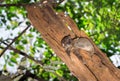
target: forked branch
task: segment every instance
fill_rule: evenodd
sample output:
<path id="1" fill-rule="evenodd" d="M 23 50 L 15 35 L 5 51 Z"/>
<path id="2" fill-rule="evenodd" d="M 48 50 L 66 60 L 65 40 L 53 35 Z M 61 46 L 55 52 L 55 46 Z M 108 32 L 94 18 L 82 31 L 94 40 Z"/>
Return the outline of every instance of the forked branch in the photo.
<path id="1" fill-rule="evenodd" d="M 9 47 L 21 36 L 22 36 L 31 25 L 28 25 L 18 36 L 13 39 L 11 43 L 7 45 L 7 46 L 2 52 L 0 55 L 0 57 L 4 54 Z"/>

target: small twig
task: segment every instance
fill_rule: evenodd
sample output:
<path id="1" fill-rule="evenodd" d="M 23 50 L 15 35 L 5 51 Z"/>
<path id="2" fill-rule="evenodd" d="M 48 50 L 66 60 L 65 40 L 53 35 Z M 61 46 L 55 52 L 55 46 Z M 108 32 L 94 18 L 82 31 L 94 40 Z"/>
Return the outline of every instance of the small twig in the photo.
<path id="1" fill-rule="evenodd" d="M 33 79 L 35 79 L 39 81 L 47 81 L 37 76 L 36 74 L 32 73 L 31 74 L 31 70 L 27 70 L 27 68 L 23 66 L 19 66 L 19 68 L 17 68 L 21 71 L 19 71 L 14 75 L 12 75 L 12 80 L 14 80 L 18 78 L 19 76 L 24 75 L 21 77 L 20 78 L 18 81 L 23 81 L 30 77 Z M 26 72 L 24 73 L 25 72 L 21 70 L 26 69 Z"/>
<path id="2" fill-rule="evenodd" d="M 18 53 L 23 56 L 29 59 L 33 60 L 33 61 L 41 66 L 43 66 L 43 65 L 42 61 L 35 60 L 35 59 L 24 52 L 15 48 L 14 49 L 11 45 L 9 48 L 9 49 L 15 51 L 13 52 Z M 58 77 L 60 81 L 67 81 L 62 77 L 57 74 L 57 73 L 54 72 L 52 73 Z M 2 41 L 3 44 L 8 45 L 7 43 L 3 42 Z M 2 46 L 2 48 L 3 48 L 3 47 Z M 44 67 L 44 69 L 45 69 L 45 68 Z"/>
<path id="3" fill-rule="evenodd" d="M 8 38 L 4 40 L 0 40 L 0 45 L 5 41 L 9 42 L 7 41 L 12 40 L 14 39 L 12 39 Z"/>
<path id="4" fill-rule="evenodd" d="M 12 42 L 4 49 L 0 55 L 0 57 L 4 54 L 7 49 L 19 38 L 22 34 L 26 32 L 26 31 L 30 26 L 29 24 L 18 36 L 14 38 Z"/>
<path id="5" fill-rule="evenodd" d="M 42 1 L 34 3 L 21 3 L 17 4 L 19 3 L 15 4 L 0 4 L 0 7 L 9 7 L 13 6 L 20 7 L 25 7 L 29 5 L 37 4 L 41 4 L 46 0 L 42 0 Z M 59 4 L 63 2 L 65 0 L 61 0 L 57 3 L 55 4 Z M 47 1 L 51 2 L 48 0 L 47 0 Z M 54 4 L 54 3 L 53 2 L 53 4 Z"/>
<path id="6" fill-rule="evenodd" d="M 42 66 L 44 64 L 40 61 L 36 60 L 32 57 L 28 55 L 24 52 L 19 50 L 12 47 L 9 48 L 15 52 L 15 53 L 19 53 L 19 54 L 24 56 L 32 60 L 38 64 Z"/>
<path id="7" fill-rule="evenodd" d="M 60 0 L 58 4 L 62 3 L 64 0 Z"/>
<path id="8" fill-rule="evenodd" d="M 9 7 L 13 6 L 20 7 L 25 7 L 25 6 L 34 4 L 36 3 L 21 3 L 17 4 L 0 4 L 0 7 Z"/>
<path id="9" fill-rule="evenodd" d="M 26 72 L 18 81 L 25 81 L 26 79 L 30 77 L 39 81 L 47 81 L 39 77 L 35 74 L 31 73 L 28 69 Z"/>
<path id="10" fill-rule="evenodd" d="M 40 61 L 36 60 L 35 59 L 24 52 L 22 51 L 12 47 L 11 45 L 9 48 L 9 49 L 15 51 L 13 52 L 18 53 L 23 56 L 28 58 L 29 59 L 33 60 L 33 61 L 42 66 L 44 64 Z M 3 42 L 5 45 L 9 45 L 7 43 Z"/>

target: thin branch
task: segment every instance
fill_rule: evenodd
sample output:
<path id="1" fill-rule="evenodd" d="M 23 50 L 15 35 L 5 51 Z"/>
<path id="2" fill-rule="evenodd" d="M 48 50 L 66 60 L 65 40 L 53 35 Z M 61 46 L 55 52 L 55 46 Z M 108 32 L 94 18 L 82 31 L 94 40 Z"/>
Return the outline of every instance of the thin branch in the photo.
<path id="1" fill-rule="evenodd" d="M 13 52 L 18 53 L 23 56 L 28 58 L 29 59 L 33 60 L 35 62 L 41 66 L 44 64 L 40 61 L 36 60 L 35 59 L 24 52 L 15 48 L 14 49 L 11 45 L 9 48 L 9 49 L 15 51 Z M 3 42 L 5 45 L 9 45 L 7 43 Z"/>
<path id="2" fill-rule="evenodd" d="M 10 40 L 14 40 L 10 38 L 8 38 L 4 40 L 0 39 L 0 46 L 4 41 L 8 42 Z"/>
<path id="3" fill-rule="evenodd" d="M 13 6 L 20 7 L 25 7 L 29 5 L 40 4 L 41 4 L 46 0 L 42 0 L 42 1 L 34 3 L 21 3 L 17 4 L 19 3 L 15 4 L 0 4 L 0 7 L 9 7 Z M 51 4 L 52 5 L 56 3 L 57 5 L 58 5 L 64 1 L 65 0 L 61 0 L 57 3 L 56 2 Z M 51 0 L 49 0 L 51 1 L 47 0 L 49 3 L 52 2 Z"/>
<path id="4" fill-rule="evenodd" d="M 34 4 L 36 3 L 21 3 L 17 4 L 0 4 L 0 7 L 9 7 L 13 6 L 20 7 L 25 7 L 25 6 Z"/>
<path id="5" fill-rule="evenodd" d="M 43 66 L 43 65 L 42 61 L 35 60 L 35 59 L 24 52 L 20 50 L 16 49 L 11 46 L 10 45 L 9 49 L 15 51 L 13 52 L 18 53 L 23 56 L 29 59 L 33 60 L 33 61 L 41 66 Z M 57 74 L 58 73 L 53 72 L 53 74 L 57 76 L 60 81 L 67 81 L 62 77 Z M 7 43 L 3 42 L 5 45 L 9 45 Z M 45 69 L 45 68 L 44 67 L 44 69 Z"/>
<path id="6" fill-rule="evenodd" d="M 60 0 L 58 4 L 62 3 L 64 0 Z"/>
<path id="7" fill-rule="evenodd" d="M 18 71 L 14 76 L 13 74 L 11 78 L 13 79 L 11 80 L 14 80 L 20 76 L 22 75 L 24 76 L 20 77 L 21 78 L 17 81 L 24 81 L 28 79 L 30 77 L 33 79 L 35 79 L 39 81 L 47 81 L 43 79 L 36 75 L 37 74 L 31 73 L 31 70 L 27 70 L 26 67 L 22 66 L 21 67 L 20 65 L 18 69 L 20 70 L 20 72 Z M 26 68 L 26 72 L 24 74 L 23 68 L 25 70 Z"/>
<path id="8" fill-rule="evenodd" d="M 26 31 L 30 26 L 29 24 L 18 36 L 14 38 L 12 42 L 4 49 L 0 55 L 0 57 L 4 54 L 7 49 L 19 38 L 22 34 L 26 32 Z"/>
<path id="9" fill-rule="evenodd" d="M 42 66 L 44 64 L 40 61 L 36 60 L 32 57 L 28 55 L 24 52 L 19 50 L 12 47 L 9 48 L 15 52 L 15 53 L 19 53 L 19 54 L 24 56 L 32 60 L 38 64 Z"/>
<path id="10" fill-rule="evenodd" d="M 26 72 L 18 81 L 24 81 L 28 79 L 30 77 L 34 79 L 37 79 L 39 81 L 47 81 L 43 79 L 30 72 L 28 69 Z"/>

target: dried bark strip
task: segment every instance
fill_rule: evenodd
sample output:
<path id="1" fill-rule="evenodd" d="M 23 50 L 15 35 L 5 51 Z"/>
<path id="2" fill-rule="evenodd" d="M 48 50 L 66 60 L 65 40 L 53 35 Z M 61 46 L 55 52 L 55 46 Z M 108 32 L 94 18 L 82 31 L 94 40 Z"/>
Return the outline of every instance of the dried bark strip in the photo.
<path id="1" fill-rule="evenodd" d="M 43 4 L 43 6 L 39 5 L 28 5 L 26 8 L 28 12 L 28 17 L 35 28 L 42 34 L 43 38 L 48 44 L 54 50 L 58 57 L 60 57 L 66 64 L 72 73 L 81 81 L 120 81 L 120 70 L 114 67 L 105 54 L 100 51 L 99 49 L 89 37 L 82 31 L 80 31 L 78 30 L 76 25 L 71 18 L 65 16 L 61 13 L 56 14 L 56 13 L 51 6 L 47 4 Z M 78 48 L 73 46 L 80 43 L 83 43 L 81 41 L 81 39 L 80 42 L 76 39 L 80 39 L 80 38 L 84 38 L 85 39 L 91 44 L 94 49 L 93 55 L 90 55 L 90 51 L 89 53 L 86 48 L 85 50 L 78 47 Z M 66 36 L 70 36 L 67 42 L 70 43 L 65 45 L 66 39 L 64 42 L 62 41 Z M 66 50 L 69 46 L 70 50 L 68 53 Z M 68 47 L 65 46 L 69 45 L 68 46 Z M 63 43 L 64 45 L 61 44 Z M 75 41 L 76 40 L 78 41 Z"/>

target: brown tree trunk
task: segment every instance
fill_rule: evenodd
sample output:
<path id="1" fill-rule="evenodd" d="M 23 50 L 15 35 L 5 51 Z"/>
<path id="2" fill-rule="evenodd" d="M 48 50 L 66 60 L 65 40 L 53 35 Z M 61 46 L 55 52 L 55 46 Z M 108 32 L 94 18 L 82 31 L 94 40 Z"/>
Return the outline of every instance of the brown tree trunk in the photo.
<path id="1" fill-rule="evenodd" d="M 33 25 L 41 34 L 43 38 L 54 51 L 57 55 L 59 57 L 64 61 L 70 70 L 79 80 L 80 81 L 120 81 L 120 70 L 115 67 L 114 66 L 109 60 L 105 54 L 99 50 L 99 49 L 94 43 L 84 32 L 80 30 L 80 31 L 78 30 L 76 25 L 71 18 L 70 18 L 62 13 L 56 13 L 51 6 L 46 3 L 45 4 L 39 5 L 30 5 L 26 7 L 26 8 L 28 12 L 28 17 Z"/>

